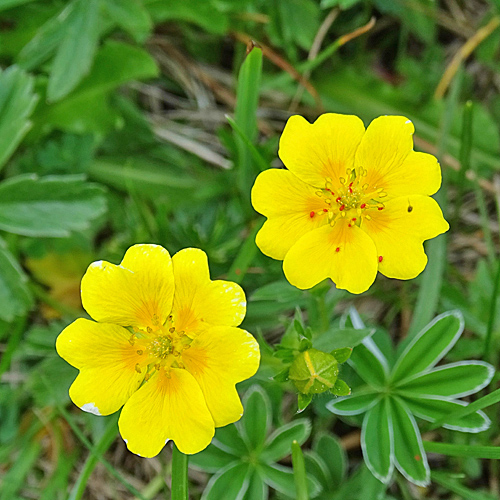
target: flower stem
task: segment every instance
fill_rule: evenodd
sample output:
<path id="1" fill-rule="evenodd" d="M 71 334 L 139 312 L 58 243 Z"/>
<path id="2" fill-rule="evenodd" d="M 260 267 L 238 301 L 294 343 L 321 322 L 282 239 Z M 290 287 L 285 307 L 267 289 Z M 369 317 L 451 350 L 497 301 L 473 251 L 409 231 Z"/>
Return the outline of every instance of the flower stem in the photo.
<path id="1" fill-rule="evenodd" d="M 188 500 L 188 456 L 179 451 L 175 443 L 173 443 L 172 464 L 172 477 L 171 496 L 171 500 Z"/>

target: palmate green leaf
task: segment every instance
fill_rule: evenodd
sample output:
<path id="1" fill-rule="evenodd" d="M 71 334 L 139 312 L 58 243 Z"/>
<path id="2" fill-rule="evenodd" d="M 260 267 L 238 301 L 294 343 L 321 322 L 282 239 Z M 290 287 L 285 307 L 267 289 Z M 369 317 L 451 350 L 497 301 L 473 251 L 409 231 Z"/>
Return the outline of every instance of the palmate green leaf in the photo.
<path id="1" fill-rule="evenodd" d="M 237 456 L 247 455 L 249 450 L 239 433 L 237 426 L 232 424 L 216 429 L 215 437 L 212 441 L 213 445 L 230 454 Z"/>
<path id="2" fill-rule="evenodd" d="M 457 409 L 468 405 L 467 403 L 459 400 L 454 400 L 434 398 L 427 398 L 409 397 L 407 396 L 402 398 L 407 406 L 413 414 L 430 422 L 445 419 L 441 426 L 449 429 L 463 432 L 476 433 L 486 430 L 491 424 L 490 419 L 481 411 L 477 411 L 460 418 L 445 417 Z"/>
<path id="3" fill-rule="evenodd" d="M 192 0 L 188 1 L 182 0 L 170 0 L 166 2 L 163 0 L 145 0 L 145 4 L 155 23 L 160 23 L 168 20 L 185 21 L 194 23 L 209 32 L 220 35 L 225 34 L 229 27 L 229 20 L 226 14 L 217 9 L 217 3 L 209 0 Z"/>
<path id="4" fill-rule="evenodd" d="M 237 425 L 241 430 L 242 434 L 248 445 L 249 449 L 258 450 L 263 446 L 271 426 L 272 413 L 271 404 L 267 395 L 260 385 L 253 385 L 247 392 L 243 400 L 243 405 L 245 409 L 244 415 Z"/>
<path id="5" fill-rule="evenodd" d="M 34 175 L 23 175 L 8 179 L 0 184 L 0 229 L 22 235 L 40 237 L 64 237 L 70 235 L 70 232 L 87 228 L 93 220 L 104 213 L 106 209 L 106 204 L 103 187 L 89 183 L 79 176 L 48 176 L 40 178 Z"/>
<path id="6" fill-rule="evenodd" d="M 73 0 L 74 8 L 65 24 L 64 35 L 60 41 L 50 72 L 47 93 L 48 100 L 52 102 L 58 101 L 71 92 L 89 72 L 95 55 L 99 38 L 99 24 L 98 19 L 100 4 L 99 0 Z"/>
<path id="7" fill-rule="evenodd" d="M 268 500 L 268 487 L 264 481 L 260 473 L 258 468 L 254 468 L 250 480 L 249 484 L 248 489 L 245 495 L 244 500 Z"/>
<path id="8" fill-rule="evenodd" d="M 430 481 L 430 471 L 419 430 L 416 422 L 411 412 L 402 400 L 391 397 L 391 411 L 394 446 L 394 456 L 396 468 L 410 481 L 417 485 L 424 486 L 428 485 Z"/>
<path id="9" fill-rule="evenodd" d="M 30 128 L 31 124 L 29 118 L 33 110 L 38 98 L 33 90 L 33 78 L 27 74 L 21 69 L 15 66 L 12 66 L 3 71 L 0 70 L 0 169 L 4 165 L 15 150 Z"/>
<path id="10" fill-rule="evenodd" d="M 327 478 L 330 486 L 328 490 L 340 487 L 340 484 L 345 480 L 347 469 L 347 462 L 346 453 L 340 444 L 340 443 L 333 435 L 326 433 L 322 433 L 317 435 L 313 444 L 313 449 L 323 461 L 326 465 Z"/>
<path id="11" fill-rule="evenodd" d="M 267 463 L 275 462 L 287 456 L 291 453 L 291 446 L 293 441 L 297 441 L 300 445 L 304 443 L 309 436 L 311 431 L 311 422 L 307 419 L 298 419 L 282 426 L 270 435 L 265 444 L 265 448 L 260 456 L 261 460 Z"/>
<path id="12" fill-rule="evenodd" d="M 459 311 L 452 311 L 444 313 L 437 317 L 418 334 L 414 338 L 410 344 L 405 349 L 397 361 L 392 374 L 392 380 L 397 381 L 404 379 L 423 371 L 431 368 L 441 360 L 457 341 L 463 331 L 464 325 L 463 317 Z"/>
<path id="13" fill-rule="evenodd" d="M 51 125 L 67 131 L 81 134 L 96 131 L 103 133 L 116 124 L 117 116 L 109 105 L 108 100 L 108 94 L 118 87 L 132 80 L 138 80 L 152 78 L 158 75 L 158 68 L 154 60 L 145 50 L 125 43 L 109 40 L 97 52 L 94 63 L 89 74 L 67 98 L 51 105 L 43 102 L 38 106 L 33 118 L 38 129 Z M 100 125 L 100 120 L 104 120 L 104 125 Z M 106 114 L 112 114 L 106 119 Z M 100 108 L 104 109 L 103 113 Z"/>
<path id="14" fill-rule="evenodd" d="M 385 385 L 389 375 L 389 368 L 388 363 L 385 357 L 375 344 L 372 339 L 365 339 L 362 343 L 355 347 L 348 361 L 349 364 L 354 367 L 359 376 L 369 385 L 373 387 L 379 388 Z"/>
<path id="15" fill-rule="evenodd" d="M 250 464 L 237 462 L 229 465 L 221 470 L 210 479 L 202 495 L 201 500 L 219 500 L 222 498 L 229 498 L 237 500 L 242 500 L 249 486 L 252 469 Z"/>
<path id="16" fill-rule="evenodd" d="M 222 450 L 216 446 L 208 446 L 206 449 L 199 453 L 190 456 L 189 461 L 189 466 L 210 473 L 215 473 L 227 466 L 231 463 L 238 460 L 237 456 L 234 455 Z"/>
<path id="17" fill-rule="evenodd" d="M 0 319 L 11 322 L 17 316 L 25 314 L 33 304 L 33 299 L 30 291 L 27 285 L 28 279 L 14 257 L 7 249 L 4 241 L 0 237 Z"/>
<path id="18" fill-rule="evenodd" d="M 296 493 L 294 477 L 292 469 L 276 464 L 271 465 L 262 465 L 261 469 L 265 483 L 276 490 L 292 498 L 296 498 Z M 309 476 L 307 479 L 307 485 L 309 494 L 311 498 L 318 494 L 321 489 L 320 483 L 314 478 Z"/>
<path id="19" fill-rule="evenodd" d="M 108 12 L 113 21 L 133 36 L 136 41 L 140 43 L 145 41 L 149 35 L 152 29 L 152 21 L 148 11 L 143 4 L 142 0 L 105 0 L 103 6 Z"/>
<path id="20" fill-rule="evenodd" d="M 66 25 L 72 18 L 76 6 L 76 2 L 69 2 L 58 14 L 47 21 L 38 29 L 36 33 L 22 49 L 17 58 L 17 63 L 26 70 L 31 70 L 47 60 L 53 55 L 65 36 Z"/>
<path id="21" fill-rule="evenodd" d="M 317 349 L 326 352 L 341 348 L 350 347 L 352 348 L 358 345 L 365 339 L 370 337 L 375 333 L 375 329 L 371 328 L 364 328 L 360 329 L 350 328 L 334 328 L 328 330 L 313 341 L 313 346 Z"/>
<path id="22" fill-rule="evenodd" d="M 330 401 L 326 405 L 327 409 L 335 414 L 347 416 L 354 415 L 358 415 L 367 411 L 377 403 L 380 397 L 380 393 L 374 390 L 373 388 L 366 387 L 355 391 L 352 395 L 345 397 L 339 397 Z"/>
<path id="23" fill-rule="evenodd" d="M 365 462 L 372 474 L 383 483 L 387 483 L 390 481 L 394 467 L 394 445 L 392 426 L 391 406 L 388 398 L 384 398 L 367 412 L 363 421 L 361 436 L 361 445 Z"/>
<path id="24" fill-rule="evenodd" d="M 479 361 L 463 361 L 440 366 L 427 373 L 419 374 L 403 380 L 397 384 L 397 388 L 402 391 L 409 392 L 420 395 L 443 396 L 453 398 L 463 397 L 477 392 L 489 384 L 494 374 L 495 370 L 493 366 L 485 362 Z"/>
<path id="25" fill-rule="evenodd" d="M 0 11 L 8 9 L 15 7 L 28 3 L 35 1 L 33 0 L 0 0 Z"/>

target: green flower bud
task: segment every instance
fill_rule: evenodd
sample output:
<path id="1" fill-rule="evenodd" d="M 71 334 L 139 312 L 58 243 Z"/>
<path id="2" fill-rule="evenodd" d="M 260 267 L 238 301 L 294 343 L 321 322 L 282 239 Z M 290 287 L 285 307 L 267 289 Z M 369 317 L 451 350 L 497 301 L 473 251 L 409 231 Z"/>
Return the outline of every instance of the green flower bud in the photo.
<path id="1" fill-rule="evenodd" d="M 289 373 L 289 378 L 300 392 L 304 394 L 317 394 L 322 393 L 334 387 L 339 372 L 338 363 L 334 356 L 313 348 L 299 354 L 292 363 Z"/>

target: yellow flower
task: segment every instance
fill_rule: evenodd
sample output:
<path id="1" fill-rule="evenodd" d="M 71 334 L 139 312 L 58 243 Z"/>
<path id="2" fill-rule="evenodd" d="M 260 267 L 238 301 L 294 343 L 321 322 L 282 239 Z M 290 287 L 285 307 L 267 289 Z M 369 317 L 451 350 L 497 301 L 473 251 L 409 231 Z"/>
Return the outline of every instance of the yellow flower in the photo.
<path id="1" fill-rule="evenodd" d="M 162 246 L 144 244 L 132 246 L 126 253 L 120 266 L 101 261 L 91 264 L 82 280 L 81 288 L 83 307 L 96 322 L 78 318 L 59 335 L 56 346 L 59 355 L 81 371 L 69 390 L 71 399 L 82 410 L 99 415 L 110 415 L 124 405 L 119 421 L 119 430 L 130 451 L 144 457 L 152 457 L 159 453 L 168 440 L 173 440 L 181 452 L 191 454 L 201 451 L 211 442 L 215 428 L 237 421 L 244 412 L 234 384 L 252 376 L 257 370 L 260 358 L 259 347 L 253 336 L 238 327 L 245 315 L 246 305 L 244 291 L 235 283 L 210 280 L 207 256 L 202 250 L 190 248 L 182 250 L 172 257 Z"/>
<path id="2" fill-rule="evenodd" d="M 433 155 L 413 151 L 413 123 L 402 116 L 383 116 L 374 120 L 366 130 L 358 116 L 324 113 L 312 125 L 300 116 L 292 116 L 287 123 L 280 140 L 279 155 L 288 169 L 271 169 L 259 174 L 252 190 L 253 207 L 268 219 L 257 235 L 256 243 L 263 253 L 275 259 L 283 260 L 284 273 L 291 284 L 302 289 L 310 288 L 328 277 L 340 288 L 356 293 L 365 292 L 374 281 L 377 271 L 391 278 L 412 279 L 422 272 L 427 262 L 422 242 L 447 231 L 449 227 L 437 203 L 430 196 L 440 188 L 441 176 L 439 164 Z"/>

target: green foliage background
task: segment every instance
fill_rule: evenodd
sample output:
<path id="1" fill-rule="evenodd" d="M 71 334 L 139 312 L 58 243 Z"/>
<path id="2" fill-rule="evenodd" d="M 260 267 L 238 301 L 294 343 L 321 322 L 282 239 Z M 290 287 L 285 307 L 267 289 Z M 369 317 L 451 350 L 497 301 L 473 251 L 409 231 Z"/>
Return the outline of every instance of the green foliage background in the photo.
<path id="1" fill-rule="evenodd" d="M 239 385 L 247 400 L 264 401 L 265 412 L 249 413 L 263 423 L 261 441 L 271 429 L 295 429 L 306 456 L 310 495 L 324 500 L 345 498 L 418 499 L 493 499 L 500 495 L 497 374 L 475 400 L 493 422 L 489 430 L 471 435 L 437 427 L 421 426 L 432 474 L 430 487 L 416 488 L 399 474 L 386 486 L 374 478 L 362 462 L 357 419 L 334 415 L 325 406 L 333 397 L 319 396 L 297 417 L 297 394 L 290 383 L 271 379 L 284 368 L 274 345 L 287 346 L 296 313 L 315 335 L 315 347 L 329 350 L 346 346 L 334 343 L 345 335 L 356 336 L 350 348 L 369 335 L 388 360 L 395 360 L 416 335 L 438 313 L 459 308 L 465 320 L 465 331 L 445 360 L 451 362 L 477 358 L 498 367 L 499 337 L 500 121 L 500 1 L 494 0 L 129 0 L 0 0 L 0 499 L 169 498 L 170 448 L 148 461 L 129 454 L 117 436 L 116 416 L 98 418 L 73 408 L 67 394 L 76 371 L 55 355 L 54 340 L 65 325 L 84 314 L 79 301 L 79 282 L 89 262 L 102 259 L 118 263 L 128 247 L 141 241 L 162 244 L 173 254 L 183 247 L 200 247 L 208 253 L 212 276 L 241 282 L 250 301 L 244 327 L 259 338 L 264 358 L 255 379 Z M 404 114 L 416 124 L 415 148 L 437 155 L 443 168 L 443 187 L 437 197 L 452 227 L 449 233 L 426 244 L 429 261 L 426 271 L 412 283 L 379 278 L 369 292 L 357 298 L 324 282 L 306 293 L 291 287 L 282 276 L 281 263 L 262 256 L 253 241 L 263 219 L 250 206 L 250 189 L 259 171 L 281 165 L 277 155 L 278 139 L 288 115 L 299 113 L 313 121 L 323 111 L 357 114 L 367 123 L 380 114 Z M 289 498 L 294 491 L 289 448 L 263 461 L 267 471 L 244 498 Z M 192 460 L 191 498 L 222 498 L 206 488 L 215 462 L 237 468 L 243 481 L 247 470 L 214 449 Z M 359 333 L 344 322 L 353 305 L 368 327 Z M 440 95 L 436 90 L 454 57 L 457 63 L 448 87 Z M 259 453 L 273 442 L 249 450 L 248 462 L 259 472 Z M 360 383 L 355 371 L 344 369 L 354 389 Z M 232 446 L 241 438 L 227 430 Z M 246 418 L 237 432 L 249 432 Z"/>

